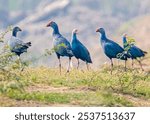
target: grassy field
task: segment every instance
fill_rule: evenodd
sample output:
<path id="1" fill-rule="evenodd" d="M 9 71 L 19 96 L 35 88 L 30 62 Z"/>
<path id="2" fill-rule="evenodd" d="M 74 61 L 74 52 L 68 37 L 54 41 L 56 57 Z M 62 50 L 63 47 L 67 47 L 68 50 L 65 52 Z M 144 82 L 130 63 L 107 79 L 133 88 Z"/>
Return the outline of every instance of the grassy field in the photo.
<path id="1" fill-rule="evenodd" d="M 20 72 L 20 70 L 14 70 L 11 72 L 6 72 L 4 71 L 0 73 L 0 106 L 150 106 L 150 72 L 148 60 L 146 60 L 147 66 L 143 66 L 147 70 L 143 72 L 138 68 L 138 64 L 136 64 L 135 69 L 128 69 L 125 73 L 122 65 L 115 67 L 113 71 L 113 75 L 110 74 L 109 69 L 109 65 L 105 65 L 98 70 L 89 70 L 91 71 L 83 70 L 79 70 L 73 69 L 69 74 L 65 74 L 65 70 L 64 69 L 62 75 L 59 75 L 59 70 L 45 67 L 41 67 L 33 68 L 29 67 L 25 68 L 23 72 Z M 129 62 L 128 65 L 129 68 Z"/>

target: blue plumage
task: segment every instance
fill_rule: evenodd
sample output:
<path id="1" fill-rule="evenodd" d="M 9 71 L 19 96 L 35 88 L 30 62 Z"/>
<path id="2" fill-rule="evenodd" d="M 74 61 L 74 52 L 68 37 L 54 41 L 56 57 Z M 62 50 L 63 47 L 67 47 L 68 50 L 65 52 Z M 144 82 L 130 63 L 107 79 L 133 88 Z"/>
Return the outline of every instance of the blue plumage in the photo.
<path id="1" fill-rule="evenodd" d="M 88 69 L 88 63 L 92 63 L 92 62 L 89 51 L 88 50 L 77 38 L 77 29 L 74 29 L 72 33 L 72 50 L 74 55 L 78 60 L 78 68 L 79 66 L 79 59 L 84 60 L 82 61 L 86 62 L 87 66 Z"/>
<path id="2" fill-rule="evenodd" d="M 18 38 L 17 39 L 17 34 L 19 31 L 23 31 L 18 27 L 14 27 L 16 28 L 13 28 L 12 35 L 11 39 L 8 41 L 8 46 L 10 47 L 11 51 L 12 53 L 13 51 L 16 55 L 20 56 L 22 53 L 27 52 L 27 49 L 31 46 L 31 42 L 24 43 L 23 41 Z"/>
<path id="3" fill-rule="evenodd" d="M 146 52 L 142 50 L 136 46 L 132 44 L 133 45 L 128 44 L 127 39 L 127 35 L 126 33 L 123 37 L 123 43 L 124 49 L 127 49 L 128 54 L 130 54 L 132 61 L 132 67 L 133 65 L 133 59 L 134 59 L 138 60 L 139 63 L 143 71 L 142 65 L 140 61 L 140 60 L 137 59 L 143 57 L 144 57 L 147 52 Z"/>
<path id="4" fill-rule="evenodd" d="M 60 56 L 64 56 L 69 57 L 69 66 L 67 72 L 69 72 L 70 64 L 71 60 L 71 56 L 72 57 L 74 56 L 72 50 L 71 46 L 69 41 L 60 34 L 58 26 L 55 22 L 51 21 L 47 24 L 47 27 L 49 27 L 53 28 L 53 39 L 55 51 L 57 56 L 59 60 L 60 74 L 61 72 L 61 67 Z"/>
<path id="5" fill-rule="evenodd" d="M 61 34 L 55 34 L 53 35 L 54 41 L 54 45 L 55 51 L 59 59 L 60 56 L 63 56 L 72 57 L 73 55 L 71 46 L 68 40 L 64 38 Z"/>
<path id="6" fill-rule="evenodd" d="M 129 59 L 129 57 L 125 52 L 124 50 L 120 45 L 113 41 L 108 39 L 106 36 L 105 31 L 103 28 L 100 28 L 96 30 L 96 32 L 100 32 L 101 34 L 101 39 L 100 39 L 102 47 L 106 56 L 111 60 L 111 65 L 113 68 L 113 64 L 112 59 L 115 58 L 123 60 L 125 60 L 125 70 L 126 68 L 126 61 L 128 57 Z M 112 69 L 111 72 L 112 74 Z"/>

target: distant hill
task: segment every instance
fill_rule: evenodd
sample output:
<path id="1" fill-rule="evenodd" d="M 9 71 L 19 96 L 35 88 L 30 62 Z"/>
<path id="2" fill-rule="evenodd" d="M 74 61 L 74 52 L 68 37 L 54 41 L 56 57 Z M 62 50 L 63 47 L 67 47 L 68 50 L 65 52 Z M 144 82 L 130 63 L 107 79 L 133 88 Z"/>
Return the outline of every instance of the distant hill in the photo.
<path id="1" fill-rule="evenodd" d="M 128 22 L 121 26 L 119 30 L 120 34 L 126 33 L 130 36 L 134 38 L 135 38 L 136 42 L 137 45 L 146 50 L 150 51 L 150 25 L 149 21 L 150 19 L 150 15 L 145 15 L 147 16 L 142 16 L 134 19 Z"/>
<path id="2" fill-rule="evenodd" d="M 95 32 L 96 28 L 100 27 L 104 27 L 107 32 L 107 36 L 112 39 L 121 43 L 121 37 L 122 33 L 126 32 L 130 34 L 137 39 L 137 44 L 144 49 L 150 49 L 148 39 L 149 35 L 149 21 L 149 17 L 144 15 L 150 14 L 149 4 L 150 6 L 150 1 L 148 0 L 140 1 L 142 0 L 112 0 L 114 1 L 106 0 L 47 0 L 40 0 L 34 4 L 32 0 L 24 3 L 26 7 L 30 2 L 30 9 L 25 10 L 18 6 L 16 10 L 7 12 L 8 16 L 8 20 L 6 22 L 3 18 L 2 14 L 0 14 L 1 21 L 4 21 L 0 25 L 4 23 L 6 28 L 9 25 L 19 25 L 23 30 L 20 36 L 27 41 L 31 41 L 33 45 L 30 51 L 27 55 L 25 54 L 25 58 L 32 59 L 36 59 L 43 55 L 46 49 L 52 48 L 52 29 L 44 27 L 49 20 L 53 20 L 57 22 L 60 28 L 61 33 L 70 41 L 72 29 L 77 28 L 79 29 L 79 33 L 78 37 L 89 49 L 93 59 L 94 65 L 98 66 L 102 64 L 107 60 L 102 51 L 99 41 L 99 35 Z M 57 66 L 57 60 L 55 54 L 49 57 L 43 57 L 38 61 L 34 62 L 34 64 L 42 64 L 52 66 Z M 20 0 L 20 5 L 24 1 Z M 67 59 L 63 64 L 67 63 Z M 7 9 L 4 10 L 7 11 Z"/>

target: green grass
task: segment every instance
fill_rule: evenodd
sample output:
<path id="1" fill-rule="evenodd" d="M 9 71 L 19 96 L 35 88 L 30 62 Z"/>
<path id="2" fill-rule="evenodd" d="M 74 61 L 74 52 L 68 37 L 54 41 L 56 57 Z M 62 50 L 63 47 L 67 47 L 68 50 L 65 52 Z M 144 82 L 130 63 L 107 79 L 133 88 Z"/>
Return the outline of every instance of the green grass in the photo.
<path id="1" fill-rule="evenodd" d="M 114 95 L 113 95 L 110 93 L 95 92 L 91 93 L 92 92 L 86 93 L 44 93 L 36 92 L 30 93 L 14 91 L 11 91 L 7 93 L 7 96 L 12 99 L 18 100 L 18 101 L 22 100 L 26 100 L 29 101 L 29 100 L 42 102 L 46 103 L 55 104 L 69 104 L 81 106 L 132 106 L 132 103 L 128 101 L 121 97 Z"/>
<path id="2" fill-rule="evenodd" d="M 150 96 L 150 78 L 149 71 L 145 72 L 139 71 L 139 69 L 133 69 L 135 70 L 129 69 L 125 73 L 122 67 L 115 67 L 113 71 L 113 75 L 110 74 L 109 70 L 109 66 L 105 65 L 101 70 L 82 71 L 74 69 L 70 73 L 66 75 L 64 69 L 62 75 L 59 75 L 59 69 L 50 69 L 45 67 L 31 68 L 27 68 L 22 72 L 17 71 L 15 72 L 18 77 L 12 78 L 8 80 L 6 78 L 0 81 L 0 94 L 6 97 L 11 100 L 16 100 L 16 102 L 23 101 L 21 102 L 28 101 L 33 101 L 45 104 L 52 105 L 58 104 L 72 106 L 72 105 L 79 106 L 136 106 L 135 102 L 123 96 L 128 95 L 134 98 L 140 99 L 144 99 L 146 103 L 149 102 Z M 13 106 L 10 102 L 7 106 Z M 3 75 L 0 76 L 3 77 Z"/>
<path id="3" fill-rule="evenodd" d="M 0 53 L 0 96 L 0 106 L 42 106 L 46 105 L 50 106 L 52 105 L 54 106 L 59 104 L 61 106 L 67 105 L 70 106 L 127 106 L 150 106 L 150 71 L 148 66 L 150 63 L 150 53 L 147 57 L 142 63 L 147 64 L 144 68 L 147 68 L 145 72 L 140 71 L 140 70 L 136 65 L 136 69 L 131 69 L 129 64 L 127 72 L 124 71 L 124 67 L 121 65 L 114 67 L 112 76 L 110 73 L 110 66 L 104 65 L 101 69 L 86 71 L 88 70 L 79 70 L 73 69 L 70 73 L 66 74 L 66 70 L 62 69 L 62 75 L 59 75 L 59 69 L 56 69 L 44 67 L 36 67 L 34 68 L 28 67 L 29 62 L 24 62 L 20 63 L 18 60 L 14 61 L 15 54 L 10 53 L 9 46 L 4 46 Z M 3 39 L 5 35 L 12 29 L 8 28 L 2 35 L 0 39 L 4 40 Z M 22 68 L 25 67 L 25 69 L 21 72 L 20 64 L 22 64 Z"/>

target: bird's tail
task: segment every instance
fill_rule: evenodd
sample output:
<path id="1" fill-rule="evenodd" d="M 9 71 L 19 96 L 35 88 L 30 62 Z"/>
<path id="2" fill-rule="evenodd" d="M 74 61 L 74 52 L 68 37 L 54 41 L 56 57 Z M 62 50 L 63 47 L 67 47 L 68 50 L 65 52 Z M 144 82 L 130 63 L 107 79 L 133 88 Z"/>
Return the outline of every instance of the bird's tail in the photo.
<path id="1" fill-rule="evenodd" d="M 28 47 L 31 46 L 31 42 L 27 42 L 26 44 Z"/>
<path id="2" fill-rule="evenodd" d="M 93 63 L 91 58 L 90 56 L 87 62 L 89 63 Z"/>
<path id="3" fill-rule="evenodd" d="M 27 49 L 31 46 L 31 42 L 28 42 L 24 44 L 21 48 L 23 52 L 27 52 Z"/>
<path id="4" fill-rule="evenodd" d="M 148 52 L 144 51 L 143 52 L 144 54 L 148 54 Z"/>

